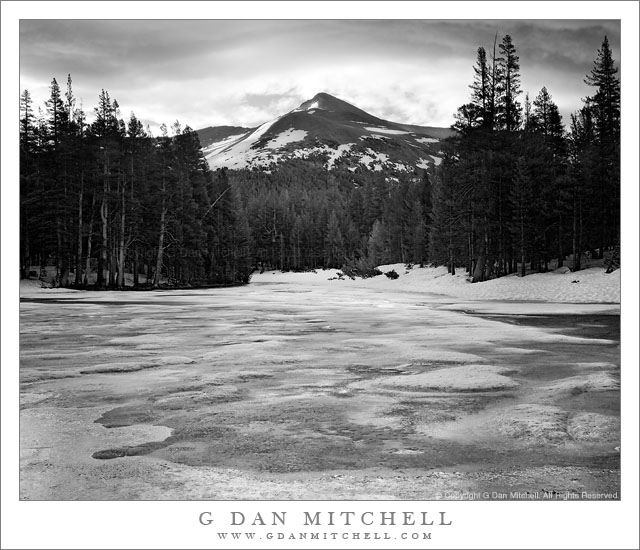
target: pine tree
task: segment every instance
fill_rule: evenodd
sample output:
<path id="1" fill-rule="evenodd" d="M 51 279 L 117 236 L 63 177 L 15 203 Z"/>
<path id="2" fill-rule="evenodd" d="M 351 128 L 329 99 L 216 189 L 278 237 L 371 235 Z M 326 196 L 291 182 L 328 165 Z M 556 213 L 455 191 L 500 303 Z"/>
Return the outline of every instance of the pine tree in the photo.
<path id="1" fill-rule="evenodd" d="M 58 146 L 61 138 L 63 127 L 68 121 L 67 113 L 62 100 L 59 86 L 55 78 L 51 81 L 50 90 L 50 98 L 46 101 L 46 106 L 49 117 L 48 120 L 48 128 L 51 144 L 54 148 Z"/>
<path id="2" fill-rule="evenodd" d="M 602 47 L 598 51 L 594 66 L 585 80 L 587 84 L 596 88 L 596 93 L 585 101 L 593 108 L 598 139 L 602 142 L 619 143 L 620 123 L 620 82 L 617 76 L 618 69 L 615 65 L 607 37 L 605 35 Z"/>
<path id="3" fill-rule="evenodd" d="M 490 108 L 491 102 L 490 72 L 487 62 L 486 52 L 483 47 L 479 47 L 477 51 L 477 60 L 474 69 L 474 80 L 471 86 L 472 92 L 472 103 L 476 106 L 478 113 L 478 118 L 477 123 L 481 126 L 490 128 L 493 122 Z"/>
<path id="4" fill-rule="evenodd" d="M 596 179 L 595 206 L 597 212 L 598 228 L 596 247 L 597 254 L 602 258 L 605 248 L 616 246 L 620 239 L 620 83 L 617 75 L 618 70 L 615 64 L 607 37 L 605 36 L 592 70 L 585 80 L 587 84 L 596 88 L 595 95 L 586 98 L 585 102 L 593 117 L 595 133 L 594 137 L 598 155 L 598 163 Z"/>
<path id="5" fill-rule="evenodd" d="M 20 139 L 21 151 L 26 155 L 31 153 L 35 145 L 35 125 L 32 99 L 29 91 L 25 89 L 22 93 L 20 99 Z"/>
<path id="6" fill-rule="evenodd" d="M 510 132 L 518 129 L 521 122 L 521 107 L 517 99 L 520 92 L 520 73 L 519 56 L 517 56 L 515 47 L 510 36 L 506 35 L 499 47 L 501 56 L 497 59 L 500 67 L 500 77 L 498 91 L 499 93 L 497 111 L 499 123 L 499 127 Z"/>
<path id="7" fill-rule="evenodd" d="M 20 268 L 21 278 L 28 278 L 31 263 L 30 224 L 33 202 L 35 198 L 35 189 L 36 169 L 35 164 L 36 146 L 35 125 L 32 101 L 29 91 L 25 89 L 20 96 L 20 204 L 21 228 L 20 237 L 21 241 L 20 252 Z"/>

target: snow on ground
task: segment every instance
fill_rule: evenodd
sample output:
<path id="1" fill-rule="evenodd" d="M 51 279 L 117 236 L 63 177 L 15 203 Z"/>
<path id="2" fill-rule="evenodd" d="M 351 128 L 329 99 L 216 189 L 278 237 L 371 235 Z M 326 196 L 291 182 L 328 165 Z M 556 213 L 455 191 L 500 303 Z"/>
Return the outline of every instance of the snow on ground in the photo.
<path id="1" fill-rule="evenodd" d="M 388 155 L 383 153 L 379 153 L 368 147 L 366 151 L 367 154 L 363 154 L 359 159 L 359 163 L 365 166 L 369 169 L 375 171 L 382 171 L 382 164 L 387 162 L 389 159 Z"/>
<path id="2" fill-rule="evenodd" d="M 410 133 L 406 131 L 395 130 L 387 128 L 381 127 L 365 127 L 366 130 L 373 132 L 379 132 L 385 134 L 396 135 L 400 135 L 406 134 Z"/>
<path id="3" fill-rule="evenodd" d="M 411 168 L 403 163 L 399 162 L 395 162 L 397 163 L 394 163 L 394 169 L 397 171 L 402 171 L 407 172 L 411 170 Z"/>
<path id="4" fill-rule="evenodd" d="M 335 149 L 331 148 L 327 148 L 326 151 L 329 155 L 329 158 L 327 162 L 327 169 L 331 170 L 333 167 L 337 159 L 341 157 L 345 154 L 349 152 L 354 144 L 350 143 L 340 145 Z"/>
<path id="5" fill-rule="evenodd" d="M 232 144 L 225 149 L 219 149 L 204 156 L 212 169 L 224 167 L 242 168 L 246 167 L 249 159 L 255 152 L 251 148 L 269 129 L 279 118 L 266 122 L 245 138 Z M 231 165 L 231 161 L 234 161 Z"/>
<path id="6" fill-rule="evenodd" d="M 232 145 L 236 142 L 242 138 L 247 134 L 240 134 L 236 135 L 233 135 L 226 138 L 217 142 L 212 143 L 203 149 L 203 153 L 206 157 L 213 154 L 217 153 Z"/>
<path id="7" fill-rule="evenodd" d="M 307 132 L 303 130 L 297 130 L 293 128 L 289 128 L 287 131 L 283 132 L 269 142 L 265 147 L 271 149 L 276 149 L 285 145 L 299 141 L 301 141 L 307 136 Z"/>
<path id="8" fill-rule="evenodd" d="M 462 269 L 454 276 L 449 275 L 446 267 L 406 268 L 405 264 L 389 264 L 378 267 L 384 273 L 394 270 L 400 276 L 394 280 L 382 275 L 367 279 L 338 278 L 339 269 L 318 270 L 300 273 L 272 271 L 252 274 L 252 283 L 282 283 L 311 287 L 324 286 L 336 288 L 347 285 L 370 290 L 409 293 L 434 294 L 449 299 L 439 309 L 491 314 L 552 314 L 558 311 L 558 304 L 563 304 L 562 312 L 579 314 L 585 312 L 585 305 L 589 304 L 588 311 L 605 313 L 620 308 L 620 269 L 608 275 L 602 267 L 595 267 L 572 273 L 565 268 L 546 273 L 530 274 L 523 278 L 516 275 L 507 276 L 480 283 L 471 283 Z M 20 297 L 36 297 L 42 293 L 59 294 L 83 292 L 71 289 L 43 288 L 39 280 L 32 279 L 20 281 Z M 109 300 L 109 293 L 97 294 Z"/>
<path id="9" fill-rule="evenodd" d="M 416 138 L 416 141 L 420 143 L 428 144 L 429 143 L 438 143 L 440 140 L 432 138 L 424 137 L 420 138 Z"/>
<path id="10" fill-rule="evenodd" d="M 478 305 L 466 301 L 484 301 L 519 302 L 510 306 L 501 303 L 499 311 L 509 313 L 523 313 L 523 307 L 550 314 L 556 310 L 551 304 L 522 304 L 522 302 L 538 302 L 574 304 L 602 304 L 601 311 L 611 310 L 610 304 L 620 304 L 620 269 L 608 275 L 602 267 L 591 268 L 576 272 L 561 269 L 546 273 L 528 275 L 524 278 L 514 275 L 507 276 L 480 283 L 470 283 L 465 272 L 461 270 L 454 276 L 449 275 L 446 267 L 431 267 L 406 269 L 404 263 L 378 266 L 383 273 L 393 270 L 400 276 L 395 281 L 383 275 L 368 279 L 335 279 L 339 269 L 318 270 L 314 272 L 294 273 L 266 272 L 262 274 L 254 274 L 252 282 L 290 282 L 308 285 L 351 285 L 379 290 L 440 294 L 461 301 L 455 306 L 444 306 L 452 309 L 480 311 L 490 313 L 498 312 L 498 308 L 492 310 L 491 304 Z M 580 312 L 580 306 L 575 306 L 575 314 Z"/>

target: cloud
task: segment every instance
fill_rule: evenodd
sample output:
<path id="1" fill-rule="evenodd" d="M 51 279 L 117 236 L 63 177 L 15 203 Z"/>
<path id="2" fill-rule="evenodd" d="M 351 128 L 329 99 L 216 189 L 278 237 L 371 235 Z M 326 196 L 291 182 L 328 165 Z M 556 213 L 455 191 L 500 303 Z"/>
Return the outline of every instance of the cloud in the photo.
<path id="1" fill-rule="evenodd" d="M 133 111 L 144 121 L 180 121 L 195 128 L 220 124 L 256 126 L 296 107 L 319 91 L 327 91 L 379 117 L 405 123 L 448 126 L 458 106 L 468 101 L 477 47 L 482 45 L 490 52 L 496 31 L 499 43 L 506 32 L 512 36 L 520 57 L 523 90 L 534 96 L 544 84 L 553 95 L 565 115 L 580 106 L 580 99 L 590 92 L 583 80 L 606 33 L 619 60 L 620 30 L 619 21 L 561 21 L 529 20 L 518 21 L 412 20 L 230 20 L 23 20 L 20 25 L 21 87 L 30 89 L 37 105 L 46 99 L 52 76 L 62 85 L 71 72 L 76 96 L 83 98 L 86 110 L 91 110 L 102 87 L 118 100 L 124 114 Z"/>

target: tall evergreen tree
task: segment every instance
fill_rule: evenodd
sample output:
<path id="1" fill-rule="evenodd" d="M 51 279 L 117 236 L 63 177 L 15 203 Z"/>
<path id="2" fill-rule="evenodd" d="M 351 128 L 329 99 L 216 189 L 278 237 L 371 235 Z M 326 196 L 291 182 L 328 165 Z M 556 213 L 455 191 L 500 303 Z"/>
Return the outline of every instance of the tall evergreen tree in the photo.
<path id="1" fill-rule="evenodd" d="M 474 79 L 471 86 L 472 92 L 472 101 L 477 109 L 479 118 L 477 122 L 480 126 L 487 127 L 491 127 L 493 123 L 491 109 L 491 91 L 490 72 L 484 47 L 479 47 L 477 51 L 477 59 L 474 68 Z"/>
<path id="2" fill-rule="evenodd" d="M 601 47 L 598 51 L 593 67 L 585 82 L 596 89 L 595 94 L 586 98 L 585 103 L 592 114 L 594 125 L 596 146 L 599 160 L 598 164 L 597 187 L 594 191 L 598 224 L 598 233 L 595 249 L 598 256 L 602 257 L 606 248 L 619 244 L 620 234 L 620 82 L 617 76 L 618 72 L 607 37 L 605 36 Z"/>
<path id="3" fill-rule="evenodd" d="M 500 51 L 500 56 L 497 61 L 500 68 L 500 77 L 498 91 L 499 95 L 498 100 L 497 111 L 499 127 L 507 131 L 515 131 L 520 127 L 521 119 L 521 106 L 517 99 L 520 92 L 520 72 L 519 57 L 516 53 L 516 50 L 510 35 L 506 35 L 499 47 Z"/>
<path id="4" fill-rule="evenodd" d="M 587 84 L 596 88 L 596 93 L 592 96 L 587 98 L 586 103 L 593 108 L 598 139 L 602 142 L 607 142 L 613 144 L 619 143 L 620 127 L 620 82 L 617 76 L 618 69 L 615 65 L 607 37 L 605 36 L 601 47 L 598 51 L 594 66 L 585 80 Z"/>

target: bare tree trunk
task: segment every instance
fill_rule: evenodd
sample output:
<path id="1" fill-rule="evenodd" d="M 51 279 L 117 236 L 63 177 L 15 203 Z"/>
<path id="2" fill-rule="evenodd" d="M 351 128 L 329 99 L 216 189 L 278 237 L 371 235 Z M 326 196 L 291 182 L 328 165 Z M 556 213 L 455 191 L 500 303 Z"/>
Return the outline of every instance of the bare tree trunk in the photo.
<path id="1" fill-rule="evenodd" d="M 100 211 L 102 228 L 102 232 L 101 236 L 102 240 L 101 244 L 101 248 L 99 252 L 97 272 L 97 277 L 96 286 L 99 288 L 104 288 L 106 283 L 105 278 L 105 272 L 104 272 L 107 262 L 108 232 L 108 206 L 106 202 L 106 194 L 102 200 Z"/>
<path id="2" fill-rule="evenodd" d="M 132 263 L 133 281 L 133 286 L 136 287 L 139 285 L 139 269 L 138 256 L 138 252 L 137 248 L 135 248 L 133 253 L 134 255 Z"/>
<path id="3" fill-rule="evenodd" d="M 560 214 L 558 217 L 558 259 L 557 268 L 561 268 L 564 264 L 564 251 L 563 244 L 562 217 Z"/>
<path id="4" fill-rule="evenodd" d="M 162 203 L 160 223 L 160 231 L 158 243 L 158 247 L 156 264 L 156 268 L 153 285 L 154 288 L 158 288 L 160 281 L 161 272 L 163 261 L 164 240 L 166 228 L 166 218 L 165 195 L 165 181 L 163 177 L 162 184 Z"/>
<path id="5" fill-rule="evenodd" d="M 21 225 L 23 229 L 22 236 L 22 254 L 21 277 L 23 279 L 28 279 L 30 274 L 31 260 L 29 250 L 28 228 L 29 226 L 26 212 L 23 212 L 23 217 Z"/>
<path id="6" fill-rule="evenodd" d="M 488 254 L 488 250 L 489 246 L 487 228 L 487 220 L 485 216 L 484 223 L 484 238 L 483 236 L 484 243 L 483 250 L 481 253 L 475 268 L 472 280 L 472 282 L 481 282 L 487 279 L 486 273 Z"/>
<path id="7" fill-rule="evenodd" d="M 119 247 L 118 270 L 118 277 L 117 284 L 118 288 L 123 289 L 124 287 L 124 277 L 125 247 L 125 185 L 122 186 L 121 203 L 120 238 Z"/>
<path id="8" fill-rule="evenodd" d="M 455 275 L 455 261 L 453 251 L 453 247 L 452 234 L 451 225 L 449 225 L 449 271 L 451 275 Z"/>
<path id="9" fill-rule="evenodd" d="M 109 277 L 109 287 L 113 288 L 116 284 L 117 255 L 116 250 L 116 240 L 115 231 L 112 227 L 111 234 L 111 240 L 110 238 L 111 245 L 109 249 L 109 267 L 108 271 Z"/>
<path id="10" fill-rule="evenodd" d="M 572 252 L 573 258 L 573 262 L 572 271 L 577 271 L 581 269 L 580 262 L 580 243 L 578 242 L 579 238 L 579 230 L 578 226 L 579 208 L 577 197 L 574 196 L 573 219 Z"/>
<path id="11" fill-rule="evenodd" d="M 105 160 L 103 172 L 103 196 L 100 210 L 102 226 L 102 244 L 98 260 L 98 267 L 97 280 L 96 284 L 97 288 L 103 289 L 106 284 L 104 271 L 107 265 L 108 255 L 108 246 L 109 242 L 108 235 L 108 195 L 109 189 L 108 178 L 109 170 L 108 161 L 106 158 L 106 150 L 105 153 Z"/>
<path id="12" fill-rule="evenodd" d="M 84 171 L 81 171 L 80 176 L 80 189 L 78 201 L 78 234 L 76 258 L 75 277 L 75 285 L 79 287 L 82 283 L 82 250 L 83 210 L 84 177 Z"/>
<path id="13" fill-rule="evenodd" d="M 520 240 L 521 267 L 521 277 L 526 277 L 526 267 L 525 242 L 524 219 L 524 215 L 525 214 L 521 213 L 520 220 L 521 231 Z"/>
<path id="14" fill-rule="evenodd" d="M 64 263 L 62 251 L 62 237 L 61 222 L 58 216 L 56 223 L 57 250 L 56 259 L 56 275 L 55 279 L 56 285 L 54 286 L 61 286 L 62 276 L 64 268 Z"/>
<path id="15" fill-rule="evenodd" d="M 87 286 L 88 284 L 88 277 L 91 271 L 91 260 L 92 246 L 93 228 L 94 218 L 95 204 L 96 194 L 94 189 L 92 197 L 91 213 L 88 228 L 87 250 L 86 265 L 84 277 L 84 285 Z"/>
<path id="16" fill-rule="evenodd" d="M 165 237 L 166 221 L 165 214 L 166 216 L 166 211 L 163 206 L 161 213 L 160 226 L 160 231 L 158 243 L 158 248 L 156 264 L 156 268 L 154 278 L 153 287 L 158 288 L 160 281 L 161 272 L 163 261 L 164 237 Z"/>

